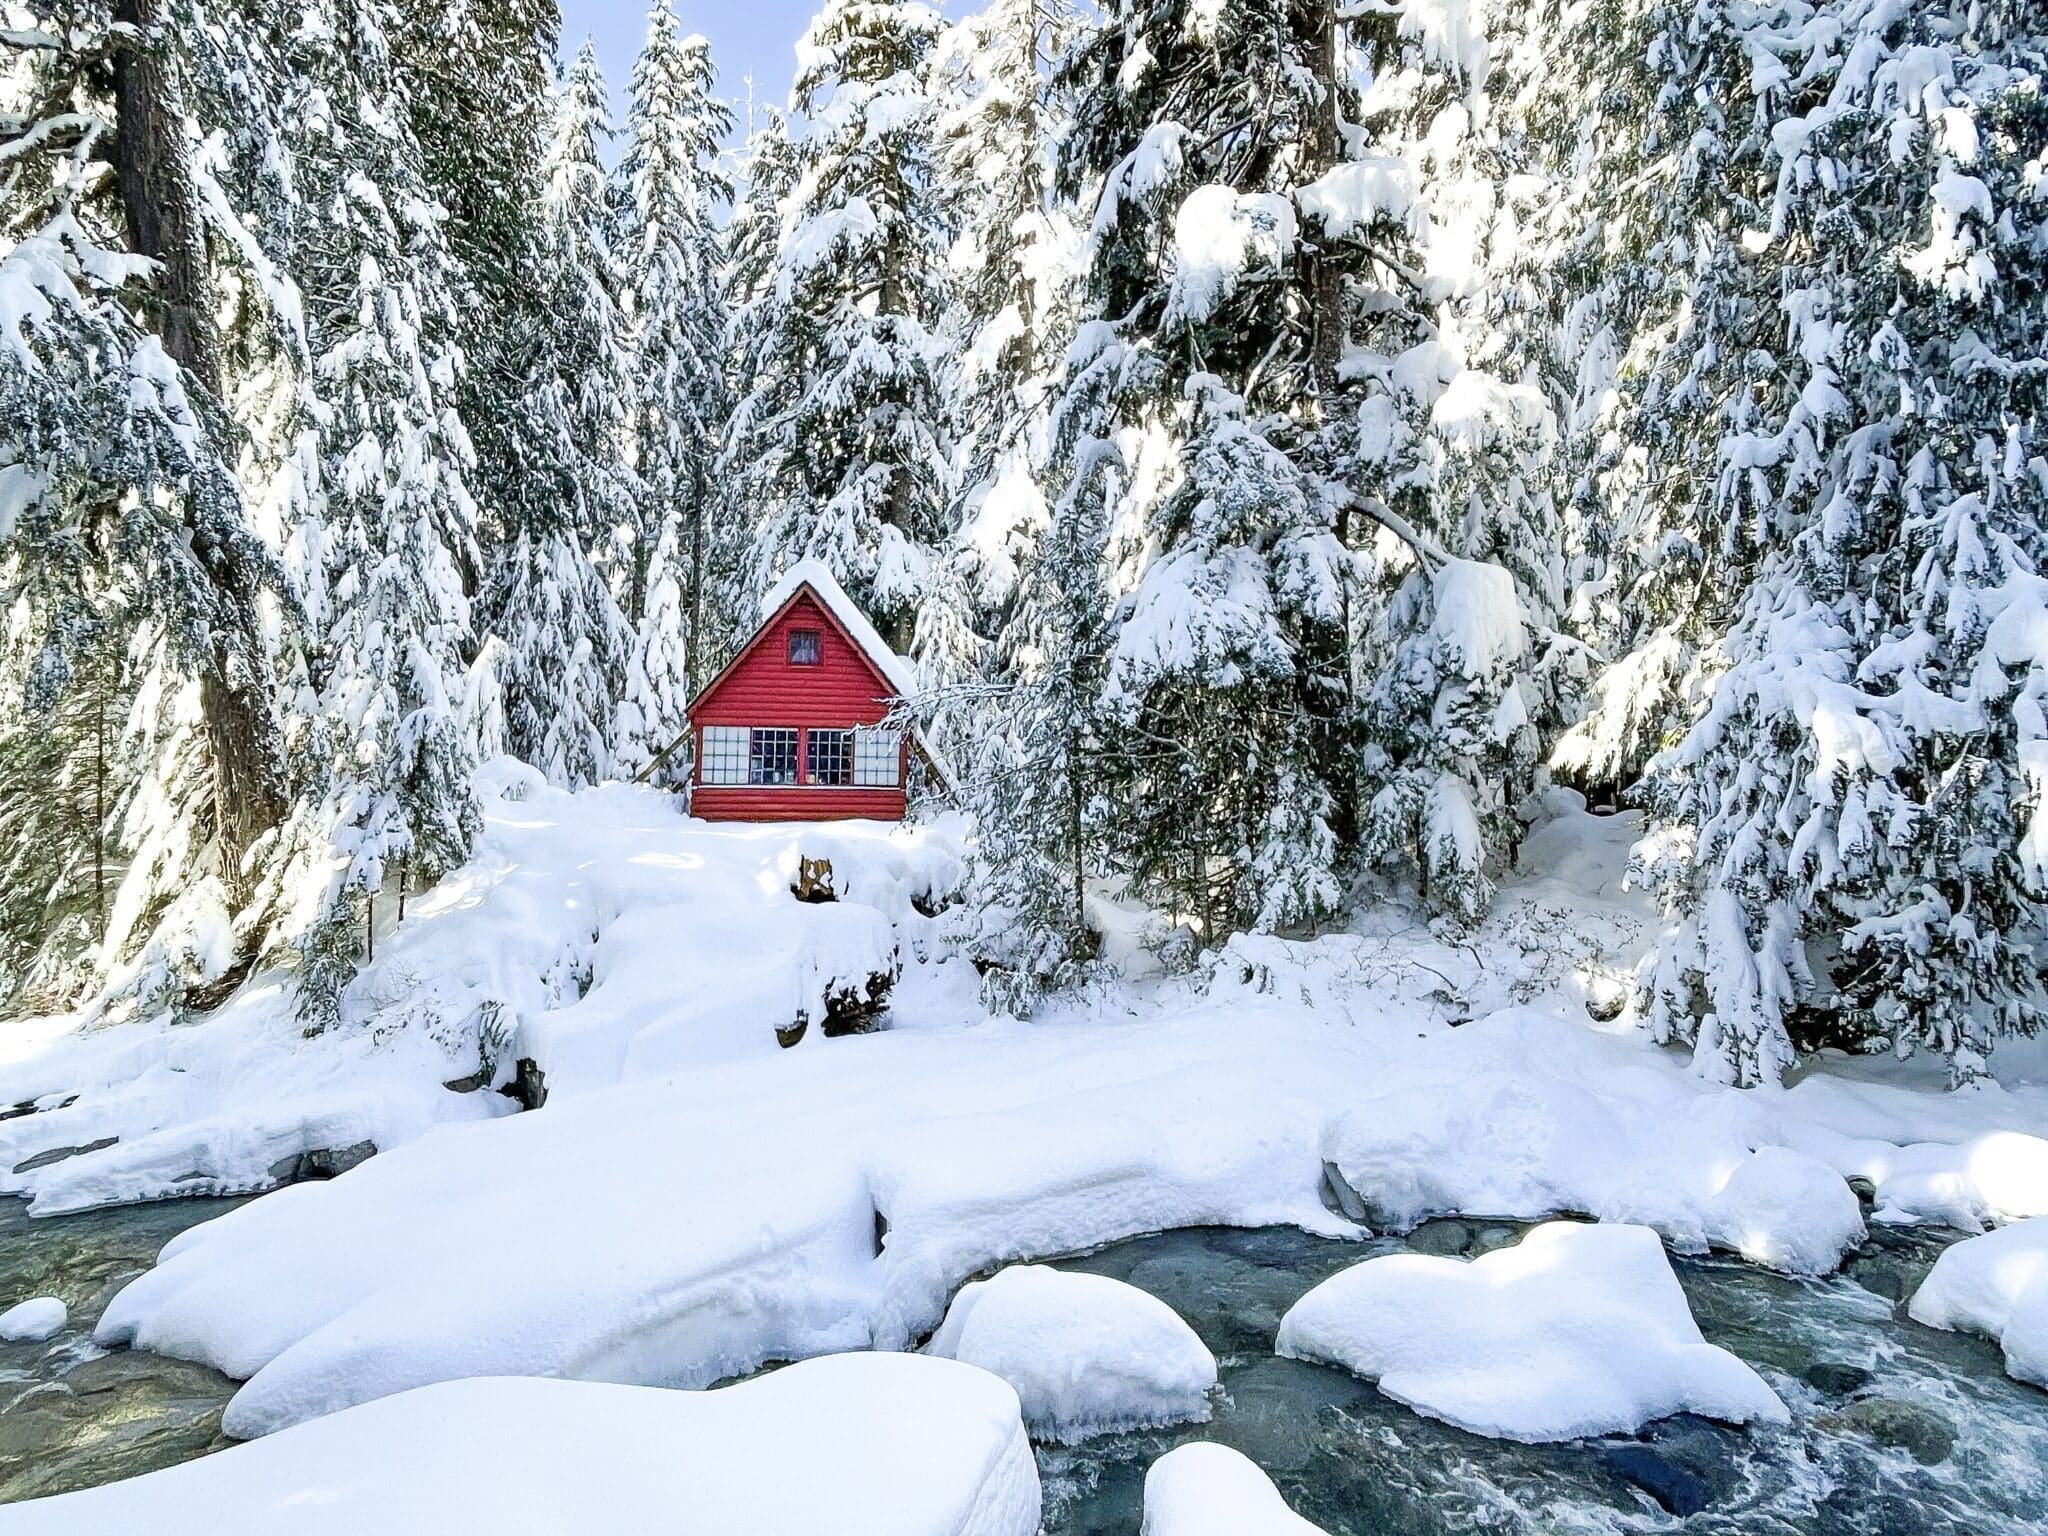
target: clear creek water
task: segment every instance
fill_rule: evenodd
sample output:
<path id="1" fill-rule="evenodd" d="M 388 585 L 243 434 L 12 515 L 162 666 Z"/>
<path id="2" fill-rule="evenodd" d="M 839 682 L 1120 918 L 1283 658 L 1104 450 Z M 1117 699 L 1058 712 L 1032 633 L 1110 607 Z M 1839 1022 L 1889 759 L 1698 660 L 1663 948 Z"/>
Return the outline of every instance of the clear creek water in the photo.
<path id="1" fill-rule="evenodd" d="M 1664 1532 L 1751 1536 L 2000 1536 L 2048 1532 L 2048 1394 L 2006 1378 L 1995 1345 L 1914 1326 L 1897 1308 L 1951 1236 L 1880 1229 L 1837 1278 L 1797 1283 L 1730 1260 L 1677 1260 L 1677 1270 L 1705 1335 L 1759 1368 L 1794 1410 L 1792 1427 L 1748 1432 L 1680 1416 L 1635 1435 L 1538 1448 L 1474 1437 L 1414 1414 L 1342 1370 L 1277 1359 L 1271 1348 L 1282 1312 L 1322 1278 L 1374 1254 L 1408 1247 L 1473 1254 L 1515 1239 L 1510 1223 L 1431 1222 L 1407 1241 L 1332 1242 L 1289 1230 L 1194 1229 L 1135 1239 L 1055 1263 L 1132 1282 L 1176 1308 L 1218 1356 L 1223 1380 L 1211 1423 L 1039 1448 L 1048 1536 L 1137 1536 L 1145 1467 L 1174 1443 L 1210 1437 L 1242 1450 L 1270 1474 L 1297 1510 L 1337 1536 Z M 233 1202 L 170 1202 L 30 1222 L 17 1202 L 0 1201 L 0 1304 L 55 1293 L 71 1307 L 70 1326 L 47 1344 L 0 1344 L 0 1501 L 33 1497 L 148 1471 L 221 1448 L 218 1417 L 236 1384 L 204 1367 L 92 1345 L 90 1329 L 119 1285 L 148 1266 L 169 1237 Z"/>

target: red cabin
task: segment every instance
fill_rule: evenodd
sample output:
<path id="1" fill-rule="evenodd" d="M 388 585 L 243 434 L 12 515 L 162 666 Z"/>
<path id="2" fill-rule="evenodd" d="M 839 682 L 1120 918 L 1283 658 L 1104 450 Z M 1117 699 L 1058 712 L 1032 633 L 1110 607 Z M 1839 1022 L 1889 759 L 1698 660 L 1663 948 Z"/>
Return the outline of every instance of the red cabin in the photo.
<path id="1" fill-rule="evenodd" d="M 861 818 L 900 820 L 905 815 L 911 747 L 916 735 L 882 724 L 894 706 L 914 690 L 910 673 L 819 561 L 804 561 L 790 571 L 764 601 L 765 620 L 729 665 L 702 690 L 688 709 L 695 750 L 691 810 L 711 821 L 774 821 Z"/>

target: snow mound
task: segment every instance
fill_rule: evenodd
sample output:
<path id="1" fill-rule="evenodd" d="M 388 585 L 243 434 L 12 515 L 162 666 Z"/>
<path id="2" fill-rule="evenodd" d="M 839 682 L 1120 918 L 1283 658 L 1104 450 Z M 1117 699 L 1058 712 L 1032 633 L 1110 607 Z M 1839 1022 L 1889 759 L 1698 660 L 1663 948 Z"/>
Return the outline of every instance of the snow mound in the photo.
<path id="1" fill-rule="evenodd" d="M 63 1329 L 68 1321 L 68 1309 L 60 1299 L 52 1295 L 26 1300 L 0 1313 L 0 1341 L 15 1342 L 41 1342 L 50 1338 Z"/>
<path id="2" fill-rule="evenodd" d="M 1768 1099 L 1701 1089 L 1697 1079 L 1645 1068 L 1617 1070 L 1597 1036 L 1509 1010 L 1459 1030 L 1416 1076 L 1386 1075 L 1328 1125 L 1323 1157 L 1358 1200 L 1357 1214 L 1372 1226 L 1403 1232 L 1431 1215 L 1461 1213 L 1531 1220 L 1565 1213 L 1652 1226 L 1682 1253 L 1724 1247 L 1762 1264 L 1800 1274 L 1829 1273 L 1864 1234 L 1860 1210 L 1842 1175 L 1821 1161 L 1785 1148 Z"/>
<path id="3" fill-rule="evenodd" d="M 1007 1380 L 1020 1397 L 1025 1422 L 1035 1437 L 1069 1443 L 1097 1435 L 1210 1418 L 1209 1391 L 1217 1384 L 1217 1362 L 1190 1327 L 1168 1306 L 1140 1289 L 1115 1279 L 1029 1265 L 1008 1267 L 990 1279 L 962 1287 L 926 1351 L 979 1366 Z"/>
<path id="4" fill-rule="evenodd" d="M 1140 1536 L 1325 1536 L 1324 1530 L 1293 1513 L 1265 1473 L 1240 1452 L 1208 1441 L 1179 1446 L 1155 1460 L 1147 1471 L 1144 1488 L 1144 1516 Z"/>
<path id="5" fill-rule="evenodd" d="M 2016 1131 L 2001 1131 L 1954 1143 L 1916 1143 L 1901 1147 L 1876 1142 L 1853 1150 L 1844 1160 L 1873 1184 L 1876 1206 L 1873 1219 L 1891 1224 L 1940 1223 L 1973 1233 L 1998 1223 L 2048 1216 L 2048 1139 Z"/>
<path id="6" fill-rule="evenodd" d="M 1740 1163 L 1706 1206 L 1707 1235 L 1712 1246 L 1737 1252 L 1754 1263 L 1795 1275 L 1822 1275 L 1834 1272 L 1845 1255 L 1867 1236 L 1859 1202 L 1841 1175 L 1818 1160 L 1783 1147 L 1765 1146 Z"/>
<path id="7" fill-rule="evenodd" d="M 1910 1302 L 1907 1315 L 1930 1328 L 1973 1331 L 2001 1343 L 2009 1375 L 2048 1387 L 2048 1218 L 2035 1218 L 1958 1242 L 1944 1251 Z"/>
<path id="8" fill-rule="evenodd" d="M 1037 1475 L 1012 1391 L 995 1377 L 953 1363 L 893 1355 L 844 1355 L 820 1359 L 716 1392 L 696 1393 L 530 1378 L 479 1378 L 427 1387 L 346 1411 L 259 1442 L 122 1482 L 0 1509 L 3 1536 L 60 1536 L 147 1530 L 155 1536 L 426 1536 L 487 1531 L 496 1536 L 629 1536 L 687 1530 L 707 1536 L 1036 1536 L 1041 1516 Z"/>
<path id="9" fill-rule="evenodd" d="M 1532 1229 L 1520 1243 L 1469 1262 L 1407 1253 L 1366 1260 L 1309 1291 L 1283 1318 L 1276 1347 L 1283 1356 L 1342 1365 L 1378 1383 L 1387 1396 L 1473 1433 L 1534 1443 L 1634 1431 L 1654 1420 L 1685 1411 L 1732 1423 L 1789 1422 L 1788 1410 L 1758 1374 L 1735 1356 L 1704 1341 L 1656 1234 L 1642 1226 L 1551 1223 Z"/>

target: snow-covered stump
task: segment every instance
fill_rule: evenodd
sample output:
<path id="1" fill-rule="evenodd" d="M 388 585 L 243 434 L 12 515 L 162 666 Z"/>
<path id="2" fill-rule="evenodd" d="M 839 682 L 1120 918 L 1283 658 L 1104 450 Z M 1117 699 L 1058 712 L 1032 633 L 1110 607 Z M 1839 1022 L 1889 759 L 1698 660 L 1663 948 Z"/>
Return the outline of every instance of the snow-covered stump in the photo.
<path id="1" fill-rule="evenodd" d="M 2000 1343 L 2009 1375 L 2048 1388 L 2048 1216 L 2019 1222 L 1984 1235 L 1965 1239 L 1944 1251 L 1909 1303 L 1908 1316 L 1928 1327 L 1975 1332 Z"/>
<path id="2" fill-rule="evenodd" d="M 1327 1536 L 1322 1529 L 1293 1512 L 1266 1474 L 1243 1454 L 1217 1443 L 1198 1442 L 1180 1446 L 1157 1459 L 1147 1471 L 1144 1488 L 1144 1513 L 1141 1536 Z"/>
<path id="3" fill-rule="evenodd" d="M 445 1536 L 446 1532 L 530 1533 L 534 1536 L 662 1536 L 680 1530 L 714 1536 L 1037 1536 L 1042 1511 L 1037 1473 L 1013 1391 L 996 1377 L 954 1363 L 901 1354 L 864 1353 L 823 1357 L 732 1387 L 696 1393 L 547 1378 L 483 1377 L 441 1383 L 370 1402 L 214 1455 L 126 1481 L 0 1509 L 0 1536 L 71 1536 L 83 1532 L 149 1531 L 154 1536 Z"/>
<path id="4" fill-rule="evenodd" d="M 1371 1258 L 1325 1281 L 1297 1302 L 1282 1319 L 1276 1346 L 1282 1356 L 1339 1365 L 1375 1382 L 1386 1396 L 1472 1433 L 1535 1443 L 1631 1431 L 1681 1411 L 1735 1424 L 1789 1422 L 1786 1406 L 1751 1367 L 1703 1339 L 1656 1233 L 1644 1226 L 1553 1222 L 1533 1229 L 1517 1244 L 1469 1262 L 1412 1253 Z"/>
<path id="5" fill-rule="evenodd" d="M 1037 1438 L 1070 1443 L 1098 1435 L 1210 1418 L 1209 1394 L 1218 1380 L 1216 1361 L 1185 1321 L 1161 1301 L 1127 1283 L 1101 1276 L 1065 1273 L 1041 1265 L 1006 1268 L 989 1280 L 965 1285 L 955 1298 L 926 1352 L 976 1365 L 1003 1378 L 1018 1392 L 1026 1425 Z"/>

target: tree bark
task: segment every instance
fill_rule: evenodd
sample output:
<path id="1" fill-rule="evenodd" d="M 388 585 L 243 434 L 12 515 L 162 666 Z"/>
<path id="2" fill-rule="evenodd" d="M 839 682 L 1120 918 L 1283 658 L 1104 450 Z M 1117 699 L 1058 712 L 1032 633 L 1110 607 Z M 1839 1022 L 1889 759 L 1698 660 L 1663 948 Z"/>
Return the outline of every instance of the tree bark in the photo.
<path id="1" fill-rule="evenodd" d="M 701 450 L 693 456 L 690 525 L 689 621 L 686 657 L 686 681 L 693 698 L 701 678 L 705 676 L 703 669 L 703 638 L 702 621 L 705 578 L 706 514 L 705 502 L 706 487 Z"/>
<path id="2" fill-rule="evenodd" d="M 116 176 L 134 250 L 156 261 L 160 336 L 166 352 L 218 404 L 223 389 L 219 339 L 212 323 L 202 226 L 184 135 L 184 113 L 163 43 L 165 0 L 116 0 L 113 19 L 135 29 L 135 36 L 115 54 Z M 282 818 L 285 800 L 281 784 L 282 745 L 272 707 L 267 653 L 256 621 L 262 580 L 243 553 L 195 524 L 191 548 L 216 596 L 210 654 L 200 676 L 202 707 L 213 781 L 214 821 L 220 875 L 237 900 L 246 894 L 242 866 L 249 849 Z"/>

